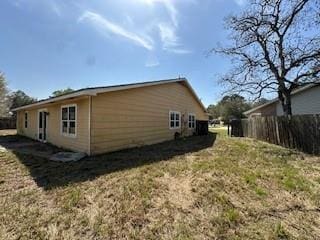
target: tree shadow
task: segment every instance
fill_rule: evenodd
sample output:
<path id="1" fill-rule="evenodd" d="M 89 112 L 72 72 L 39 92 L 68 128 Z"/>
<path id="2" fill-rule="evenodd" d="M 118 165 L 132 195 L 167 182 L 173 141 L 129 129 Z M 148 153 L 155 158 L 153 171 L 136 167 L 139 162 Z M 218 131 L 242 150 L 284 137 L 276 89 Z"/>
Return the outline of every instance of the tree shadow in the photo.
<path id="1" fill-rule="evenodd" d="M 57 187 L 64 186 L 74 183 L 92 180 L 102 175 L 125 170 L 151 164 L 157 162 L 170 160 L 173 157 L 199 151 L 213 146 L 216 139 L 216 133 L 210 133 L 205 136 L 195 136 L 174 140 L 152 145 L 135 148 L 85 158 L 77 162 L 69 162 L 67 163 L 51 161 L 45 158 L 28 154 L 15 149 L 10 150 L 16 155 L 20 162 L 26 166 L 37 185 L 45 190 L 49 190 Z M 1 136 L 0 137 L 0 142 L 4 142 Z"/>

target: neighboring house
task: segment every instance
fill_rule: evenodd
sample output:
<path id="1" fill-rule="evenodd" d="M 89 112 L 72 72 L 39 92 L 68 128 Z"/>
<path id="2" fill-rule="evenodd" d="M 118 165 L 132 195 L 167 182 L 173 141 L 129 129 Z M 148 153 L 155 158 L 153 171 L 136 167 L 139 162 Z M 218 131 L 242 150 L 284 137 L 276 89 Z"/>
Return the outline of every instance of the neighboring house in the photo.
<path id="1" fill-rule="evenodd" d="M 177 133 L 183 136 L 194 135 L 197 120 L 209 121 L 205 108 L 188 82 L 184 77 L 179 79 L 165 80 L 107 87 L 87 88 L 60 96 L 39 101 L 35 103 L 14 109 L 17 113 L 17 130 L 19 134 L 44 142 L 49 142 L 60 147 L 93 155 L 127 148 L 151 144 L 173 139 Z"/>
<path id="2" fill-rule="evenodd" d="M 292 105 L 292 115 L 313 114 L 320 114 L 320 85 L 308 85 L 295 90 L 292 94 L 292 99 L 291 97 Z M 243 113 L 248 117 L 261 116 L 280 116 L 284 115 L 281 103 L 278 99 L 274 99 L 274 100 L 254 108 Z"/>

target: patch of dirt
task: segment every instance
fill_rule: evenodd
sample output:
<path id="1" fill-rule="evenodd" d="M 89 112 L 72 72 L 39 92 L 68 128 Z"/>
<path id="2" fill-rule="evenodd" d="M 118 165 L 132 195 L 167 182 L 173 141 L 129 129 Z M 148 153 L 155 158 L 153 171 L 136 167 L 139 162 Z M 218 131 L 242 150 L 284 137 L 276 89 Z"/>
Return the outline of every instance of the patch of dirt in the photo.
<path id="1" fill-rule="evenodd" d="M 168 201 L 174 205 L 183 209 L 187 209 L 192 205 L 194 200 L 192 196 L 192 190 L 191 192 L 192 187 L 191 185 L 192 179 L 186 176 L 176 177 L 170 176 L 169 174 L 165 174 L 164 176 L 158 179 L 159 182 L 167 186 L 166 199 L 167 197 Z M 163 200 L 166 197 L 162 197 Z"/>
<path id="2" fill-rule="evenodd" d="M 4 136 L 13 135 L 13 136 L 17 134 L 17 130 L 15 129 L 3 129 L 5 130 L 0 130 L 0 136 Z"/>

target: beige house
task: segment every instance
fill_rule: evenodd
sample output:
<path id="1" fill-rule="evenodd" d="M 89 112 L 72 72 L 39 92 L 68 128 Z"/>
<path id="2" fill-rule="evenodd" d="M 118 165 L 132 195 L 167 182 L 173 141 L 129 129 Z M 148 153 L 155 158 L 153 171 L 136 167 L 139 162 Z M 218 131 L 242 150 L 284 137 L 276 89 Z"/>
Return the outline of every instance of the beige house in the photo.
<path id="1" fill-rule="evenodd" d="M 314 114 L 320 114 L 320 85 L 311 84 L 300 88 L 294 91 L 291 98 L 292 110 L 293 115 Z M 274 99 L 267 103 L 254 108 L 243 113 L 248 117 L 261 116 L 284 116 L 281 103 L 278 99 Z"/>
<path id="2" fill-rule="evenodd" d="M 197 120 L 208 121 L 208 116 L 205 108 L 186 79 L 185 78 L 174 79 L 123 85 L 82 89 L 65 95 L 39 101 L 35 103 L 14 109 L 17 113 L 17 128 L 18 134 L 37 140 L 50 143 L 63 148 L 86 153 L 90 155 L 98 154 L 122 149 L 151 144 L 173 139 L 177 133 L 183 136 L 195 134 Z"/>

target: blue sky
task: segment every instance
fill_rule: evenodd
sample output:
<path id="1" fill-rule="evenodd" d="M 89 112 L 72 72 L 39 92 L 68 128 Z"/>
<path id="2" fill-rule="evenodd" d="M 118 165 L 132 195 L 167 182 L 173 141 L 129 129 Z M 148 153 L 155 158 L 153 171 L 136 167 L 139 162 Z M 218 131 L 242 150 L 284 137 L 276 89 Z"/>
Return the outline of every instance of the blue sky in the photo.
<path id="1" fill-rule="evenodd" d="M 240 12 L 245 6 L 245 0 L 86 0 L 0 0 L 0 27 L 1 31 L 0 42 L 0 71 L 5 73 L 10 89 L 15 90 L 20 89 L 30 95 L 40 99 L 48 97 L 54 90 L 69 87 L 76 89 L 92 86 L 101 86 L 180 77 L 187 77 L 190 82 L 205 105 L 215 102 L 221 98 L 222 88 L 217 84 L 218 76 L 229 70 L 229 61 L 221 56 L 206 56 L 208 51 L 219 42 L 226 42 L 227 33 L 224 27 L 223 19 L 230 14 Z"/>

